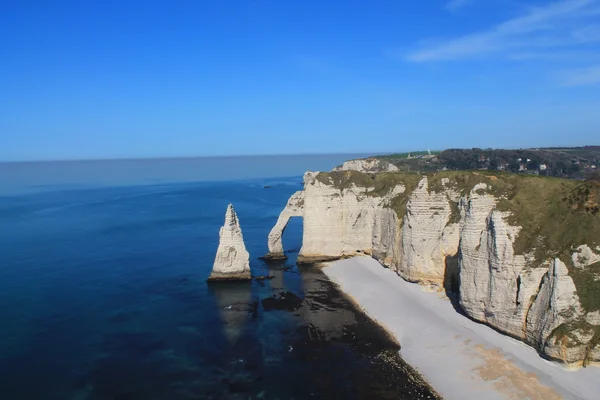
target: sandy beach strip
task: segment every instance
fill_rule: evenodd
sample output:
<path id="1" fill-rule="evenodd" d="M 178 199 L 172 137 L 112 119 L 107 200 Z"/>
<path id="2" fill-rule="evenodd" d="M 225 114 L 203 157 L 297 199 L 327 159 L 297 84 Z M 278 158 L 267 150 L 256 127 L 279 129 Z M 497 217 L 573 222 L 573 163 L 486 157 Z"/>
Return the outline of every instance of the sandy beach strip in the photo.
<path id="1" fill-rule="evenodd" d="M 592 367 L 571 371 L 544 359 L 532 348 L 521 342 L 505 336 L 482 324 L 477 323 L 458 313 L 447 298 L 441 293 L 424 291 L 421 286 L 405 281 L 370 257 L 357 257 L 328 263 L 323 272 L 347 294 L 352 297 L 367 314 L 391 333 L 400 342 L 402 358 L 413 367 L 447 400 L 484 399 L 544 400 L 569 399 L 600 400 L 600 368 Z"/>

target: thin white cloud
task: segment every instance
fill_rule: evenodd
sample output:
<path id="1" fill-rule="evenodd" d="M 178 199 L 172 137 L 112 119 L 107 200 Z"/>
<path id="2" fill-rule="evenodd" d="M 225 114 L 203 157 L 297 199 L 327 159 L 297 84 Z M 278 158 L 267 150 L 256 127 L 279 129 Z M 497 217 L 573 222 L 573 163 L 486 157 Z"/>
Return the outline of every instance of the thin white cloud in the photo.
<path id="1" fill-rule="evenodd" d="M 474 0 L 451 0 L 446 3 L 446 4 L 445 8 L 450 11 L 455 11 L 464 7 L 472 4 Z"/>
<path id="2" fill-rule="evenodd" d="M 544 6 L 531 8 L 524 14 L 499 24 L 487 30 L 474 33 L 425 47 L 410 53 L 405 57 L 408 61 L 417 62 L 456 60 L 480 56 L 486 54 L 517 49 L 527 49 L 543 47 L 549 48 L 583 42 L 582 37 L 595 37 L 596 31 L 591 27 L 589 32 L 580 30 L 581 25 L 597 15 L 599 0 L 562 0 L 551 2 Z"/>
<path id="3" fill-rule="evenodd" d="M 582 43 L 587 43 L 600 42 L 600 24 L 595 24 L 591 25 L 588 25 L 581 28 L 575 29 L 572 33 L 572 37 Z"/>
<path id="4" fill-rule="evenodd" d="M 600 84 L 600 64 L 596 65 L 585 68 L 568 71 L 562 74 L 560 78 L 561 84 L 564 86 L 581 86 L 596 85 Z"/>
<path id="5" fill-rule="evenodd" d="M 555 61 L 571 61 L 576 60 L 579 62 L 583 61 L 592 62 L 600 61 L 600 53 L 592 50 L 580 50 L 576 51 L 568 50 L 551 50 L 549 51 L 532 51 L 516 52 L 508 54 L 507 57 L 512 60 L 525 60 L 523 61 L 532 60 Z"/>

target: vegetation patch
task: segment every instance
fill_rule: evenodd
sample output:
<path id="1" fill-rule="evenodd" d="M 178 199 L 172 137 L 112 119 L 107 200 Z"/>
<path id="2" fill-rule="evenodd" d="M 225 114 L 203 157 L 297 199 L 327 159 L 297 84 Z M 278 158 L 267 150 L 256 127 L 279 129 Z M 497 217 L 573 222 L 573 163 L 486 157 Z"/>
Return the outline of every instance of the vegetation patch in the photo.
<path id="1" fill-rule="evenodd" d="M 403 185 L 405 186 L 405 190 L 403 193 L 396 196 L 390 201 L 389 207 L 394 210 L 397 216 L 400 221 L 401 226 L 403 225 L 404 217 L 406 214 L 406 207 L 410 196 L 417 187 L 419 182 L 422 180 L 422 175 L 417 174 L 405 173 L 401 173 L 401 175 L 404 175 Z"/>
<path id="2" fill-rule="evenodd" d="M 570 268 L 569 274 L 572 278 L 577 289 L 577 293 L 580 299 L 582 307 L 588 312 L 600 310 L 600 261 L 585 268 Z"/>
<path id="3" fill-rule="evenodd" d="M 414 152 L 399 153 L 395 153 L 386 155 L 376 156 L 372 158 L 375 158 L 384 160 L 407 159 L 408 159 L 409 155 L 412 157 L 432 155 L 437 155 L 441 153 L 441 151 L 412 151 Z"/>
<path id="4" fill-rule="evenodd" d="M 382 197 L 389 193 L 394 187 L 401 184 L 405 187 L 405 191 L 392 198 L 388 206 L 394 210 L 401 221 L 406 213 L 406 204 L 411 193 L 415 190 L 423 176 L 415 173 L 399 172 L 387 172 L 372 174 L 367 174 L 356 171 L 333 171 L 331 172 L 321 172 L 315 177 L 318 181 L 324 184 L 331 185 L 337 189 L 342 190 L 347 189 L 353 186 L 366 188 L 365 194 L 369 196 L 378 197 Z"/>
<path id="5" fill-rule="evenodd" d="M 587 349 L 590 350 L 594 348 L 600 341 L 600 326 L 595 326 L 588 323 L 585 318 L 581 318 L 574 321 L 561 324 L 551 333 L 548 340 L 552 340 L 556 343 L 560 342 L 564 347 L 571 348 L 586 345 Z M 576 330 L 582 331 L 588 335 L 592 335 L 591 340 L 587 343 L 582 343 L 577 339 L 573 333 Z"/>
<path id="6" fill-rule="evenodd" d="M 428 177 L 428 188 L 429 192 L 440 193 L 447 189 L 451 189 L 464 196 L 470 193 L 477 184 L 484 183 L 489 187 L 485 192 L 498 197 L 504 196 L 511 190 L 511 184 L 508 179 L 513 175 L 507 173 L 488 171 L 441 171 L 433 174 Z M 446 185 L 441 184 L 443 179 L 449 179 Z M 483 194 L 482 190 L 479 194 Z"/>
<path id="7" fill-rule="evenodd" d="M 534 248 L 535 261 L 540 264 L 544 261 L 556 257 L 561 258 L 567 265 L 571 265 L 571 253 L 580 245 L 586 244 L 592 248 L 596 248 L 600 239 L 600 216 L 590 205 L 594 203 L 596 198 L 600 198 L 600 185 L 594 183 L 573 181 L 552 178 L 528 177 L 514 179 L 513 188 L 508 197 L 499 202 L 498 209 L 511 212 L 508 222 L 512 225 L 517 225 L 522 227 L 515 241 L 515 252 L 522 255 Z"/>
<path id="8" fill-rule="evenodd" d="M 373 180 L 369 174 L 364 174 L 357 171 L 334 171 L 330 172 L 320 172 L 315 179 L 324 184 L 331 185 L 340 190 L 348 189 L 353 186 L 362 187 L 369 187 L 373 186 Z"/>
<path id="9" fill-rule="evenodd" d="M 454 201 L 448 197 L 448 201 L 451 209 L 451 213 L 446 225 L 447 226 L 451 224 L 458 223 L 460 222 L 461 216 L 460 209 L 458 203 L 459 202 Z"/>

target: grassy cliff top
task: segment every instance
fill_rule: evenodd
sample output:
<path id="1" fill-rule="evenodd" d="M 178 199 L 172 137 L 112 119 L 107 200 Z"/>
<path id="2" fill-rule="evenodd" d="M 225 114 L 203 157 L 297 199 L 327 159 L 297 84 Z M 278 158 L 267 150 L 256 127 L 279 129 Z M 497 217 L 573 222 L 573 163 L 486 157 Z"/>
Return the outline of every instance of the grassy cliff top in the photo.
<path id="1" fill-rule="evenodd" d="M 332 172 L 322 172 L 317 175 L 316 179 L 323 184 L 330 185 L 340 190 L 348 189 L 353 186 L 365 188 L 367 195 L 381 197 L 387 194 L 391 189 L 400 184 L 405 187 L 404 193 L 398 195 L 391 201 L 390 206 L 396 213 L 401 222 L 406 212 L 406 205 L 410 195 L 414 190 L 423 176 L 415 173 L 401 172 L 385 172 L 373 174 L 367 174 L 356 171 L 334 171 Z"/>
<path id="2" fill-rule="evenodd" d="M 578 179 L 586 177 L 600 169 L 600 146 L 584 146 L 586 147 L 566 148 L 505 149 L 449 149 L 439 152 L 431 152 L 435 157 L 423 157 L 426 152 L 413 152 L 410 159 L 407 153 L 380 155 L 375 157 L 395 164 L 400 170 L 407 171 L 434 172 L 441 170 L 445 167 L 449 170 L 489 170 L 493 171 L 502 170 L 526 173 L 537 173 L 541 175 L 572 178 Z"/>
<path id="3" fill-rule="evenodd" d="M 355 171 L 341 171 L 317 174 L 316 179 L 325 184 L 330 184 L 341 190 L 354 186 L 367 188 L 366 195 L 383 196 L 396 185 L 403 184 L 406 189 L 404 193 L 394 198 L 390 205 L 396 212 L 400 221 L 404 218 L 409 197 L 423 176 L 427 176 L 430 193 L 440 193 L 449 189 L 459 193 L 463 196 L 468 196 L 477 183 L 485 183 L 488 188 L 480 191 L 493 195 L 498 199 L 497 210 L 511 212 L 507 218 L 508 224 L 522 227 L 514 241 L 515 254 L 533 254 L 528 266 L 537 267 L 551 259 L 557 257 L 567 264 L 575 281 L 579 294 L 586 309 L 600 309 L 600 270 L 596 267 L 583 270 L 574 267 L 570 256 L 578 246 L 586 244 L 594 250 L 600 247 L 600 182 L 571 180 L 531 175 L 522 175 L 490 171 L 447 171 L 425 174 L 402 172 L 370 174 L 365 174 Z M 450 205 L 455 212 L 453 222 L 459 222 L 458 205 L 449 198 Z M 448 179 L 447 185 L 441 184 L 444 178 Z"/>

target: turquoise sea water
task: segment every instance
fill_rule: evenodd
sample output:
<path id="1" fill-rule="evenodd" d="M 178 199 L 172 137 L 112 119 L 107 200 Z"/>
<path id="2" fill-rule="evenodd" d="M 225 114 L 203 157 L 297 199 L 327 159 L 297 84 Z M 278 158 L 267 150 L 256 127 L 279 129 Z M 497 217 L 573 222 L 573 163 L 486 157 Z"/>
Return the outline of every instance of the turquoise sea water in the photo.
<path id="1" fill-rule="evenodd" d="M 398 347 L 377 326 L 356 310 L 316 267 L 295 265 L 295 255 L 301 244 L 302 220 L 293 219 L 283 238 L 289 261 L 269 264 L 257 258 L 266 253 L 266 237 L 291 193 L 301 189 L 301 172 L 306 169 L 330 169 L 348 156 L 295 159 L 289 166 L 283 158 L 249 162 L 243 159 L 202 161 L 163 160 L 127 161 L 78 162 L 53 165 L 45 163 L 0 164 L 0 399 L 175 399 L 234 398 L 288 399 L 293 398 L 414 398 L 431 395 L 395 356 Z M 271 276 L 271 280 L 209 285 L 205 281 L 211 268 L 226 207 L 231 201 L 237 210 L 250 256 L 253 276 Z M 238 165 L 236 180 L 224 180 L 224 169 Z"/>

